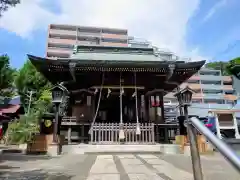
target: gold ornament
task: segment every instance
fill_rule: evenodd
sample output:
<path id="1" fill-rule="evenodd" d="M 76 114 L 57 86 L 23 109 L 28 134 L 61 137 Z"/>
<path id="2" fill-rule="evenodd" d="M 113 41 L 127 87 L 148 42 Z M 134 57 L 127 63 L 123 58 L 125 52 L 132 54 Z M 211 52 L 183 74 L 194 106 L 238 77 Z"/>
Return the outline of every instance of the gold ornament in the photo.
<path id="1" fill-rule="evenodd" d="M 45 119 L 44 124 L 46 127 L 50 127 L 52 125 L 52 121 L 50 120 L 46 120 Z"/>

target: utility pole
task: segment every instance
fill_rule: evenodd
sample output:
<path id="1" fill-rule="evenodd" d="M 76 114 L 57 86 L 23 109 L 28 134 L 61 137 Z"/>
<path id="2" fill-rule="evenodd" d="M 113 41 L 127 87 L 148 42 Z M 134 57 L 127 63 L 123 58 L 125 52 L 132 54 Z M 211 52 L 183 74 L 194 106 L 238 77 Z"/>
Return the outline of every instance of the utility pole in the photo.
<path id="1" fill-rule="evenodd" d="M 32 100 L 33 93 L 34 93 L 36 92 L 32 90 L 27 92 L 30 93 L 25 95 L 28 96 L 29 99 L 28 104 L 27 114 L 29 114 Z"/>

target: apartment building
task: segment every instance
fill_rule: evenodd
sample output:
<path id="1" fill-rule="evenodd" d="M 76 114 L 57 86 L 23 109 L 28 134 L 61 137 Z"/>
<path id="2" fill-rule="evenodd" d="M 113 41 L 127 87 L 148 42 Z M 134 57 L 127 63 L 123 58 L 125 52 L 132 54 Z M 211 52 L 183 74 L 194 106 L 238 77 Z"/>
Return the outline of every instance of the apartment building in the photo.
<path id="1" fill-rule="evenodd" d="M 219 70 L 215 70 L 204 68 L 202 68 L 199 72 L 190 78 L 187 82 L 182 84 L 180 87 L 181 88 L 188 86 L 195 91 L 192 98 L 192 105 L 189 109 L 189 114 L 193 115 L 206 116 L 209 110 L 214 109 L 229 109 L 233 108 L 236 104 L 238 99 L 238 96 L 235 91 L 233 87 L 233 81 L 231 76 L 222 76 L 221 71 Z M 165 103 L 172 104 L 172 106 L 177 104 L 177 100 L 174 97 L 174 92 L 167 94 L 164 98 Z"/>
<path id="2" fill-rule="evenodd" d="M 95 45 L 106 46 L 128 46 L 128 31 L 125 29 L 104 28 L 96 27 L 76 26 L 72 25 L 50 24 L 49 26 L 46 53 L 46 57 L 53 57 L 68 58 L 72 53 L 74 44 L 75 45 L 92 45 L 97 46 Z"/>

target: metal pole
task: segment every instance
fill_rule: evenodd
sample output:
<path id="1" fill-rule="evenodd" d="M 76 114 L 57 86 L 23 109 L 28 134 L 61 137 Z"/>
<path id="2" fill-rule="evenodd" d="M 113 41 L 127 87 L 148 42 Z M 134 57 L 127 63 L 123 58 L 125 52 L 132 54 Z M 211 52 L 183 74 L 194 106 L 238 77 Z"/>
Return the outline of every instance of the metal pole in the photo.
<path id="1" fill-rule="evenodd" d="M 188 112 L 188 106 L 186 105 L 184 105 L 184 109 L 185 119 L 188 123 L 187 124 L 188 138 L 189 136 L 190 146 L 191 156 L 193 172 L 194 180 L 203 180 L 203 175 L 201 166 L 201 162 L 199 152 L 197 141 L 197 133 L 195 128 L 189 123 Z"/>
<path id="2" fill-rule="evenodd" d="M 58 143 L 58 129 L 59 115 L 59 104 L 57 103 L 54 105 L 56 106 L 55 109 L 56 107 L 55 112 L 55 119 L 54 123 L 53 136 L 53 141 L 54 143 Z"/>
<path id="3" fill-rule="evenodd" d="M 180 116 L 183 116 L 183 112 L 181 104 L 181 102 L 179 102 L 179 110 Z M 178 85 L 177 90 L 177 92 L 180 92 L 180 87 Z"/>
<path id="4" fill-rule="evenodd" d="M 33 92 L 31 89 L 29 97 L 29 101 L 27 113 L 29 115 L 31 104 Z"/>
<path id="5" fill-rule="evenodd" d="M 210 141 L 212 145 L 216 147 L 219 152 L 229 161 L 238 172 L 240 172 L 240 160 L 238 155 L 226 144 L 220 139 L 215 136 L 208 128 L 204 126 L 202 122 L 198 121 L 200 120 L 195 117 L 192 117 L 190 120 L 193 126 L 197 129 Z"/>
<path id="6" fill-rule="evenodd" d="M 124 129 L 123 125 L 123 121 L 122 106 L 122 96 L 124 92 L 122 91 L 124 91 L 122 87 L 122 75 L 120 71 L 120 118 L 119 133 L 119 141 L 122 142 L 123 142 L 123 141 L 125 138 L 124 132 L 123 127 Z"/>

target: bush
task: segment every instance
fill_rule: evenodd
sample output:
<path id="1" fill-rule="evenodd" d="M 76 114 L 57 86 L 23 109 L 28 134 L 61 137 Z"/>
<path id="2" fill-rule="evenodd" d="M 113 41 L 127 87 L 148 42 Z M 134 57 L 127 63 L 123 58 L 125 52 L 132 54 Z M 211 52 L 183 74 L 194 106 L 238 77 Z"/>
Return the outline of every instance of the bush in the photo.
<path id="1" fill-rule="evenodd" d="M 28 115 L 22 115 L 19 120 L 16 120 L 10 123 L 9 124 L 8 129 L 5 136 L 5 143 L 8 144 L 21 144 L 29 142 L 32 139 L 33 135 L 39 132 L 39 126 L 38 119 L 34 114 L 30 115 L 32 114 Z"/>

